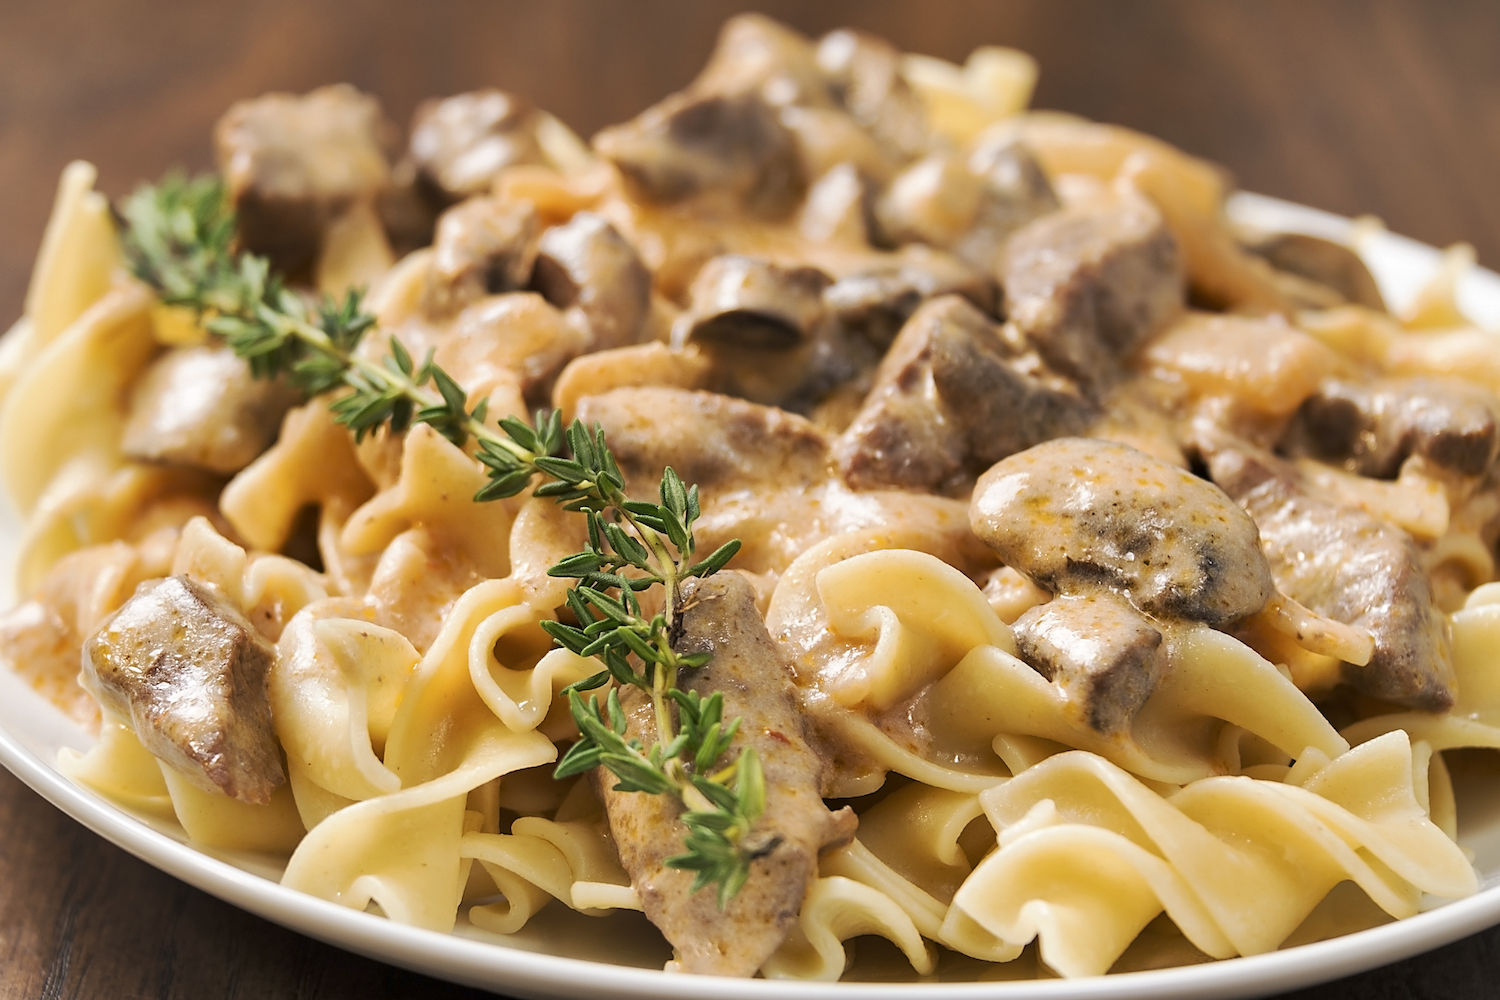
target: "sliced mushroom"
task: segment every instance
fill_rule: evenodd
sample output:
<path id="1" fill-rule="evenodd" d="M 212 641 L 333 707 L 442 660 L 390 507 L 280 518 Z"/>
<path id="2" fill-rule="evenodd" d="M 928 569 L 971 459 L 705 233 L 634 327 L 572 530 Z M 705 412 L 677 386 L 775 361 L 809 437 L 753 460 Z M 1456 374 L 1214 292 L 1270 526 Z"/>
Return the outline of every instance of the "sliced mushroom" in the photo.
<path id="1" fill-rule="evenodd" d="M 489 192 L 498 173 L 510 166 L 545 162 L 536 134 L 539 115 L 528 101 L 494 88 L 458 94 L 441 100 L 428 100 L 418 107 L 412 123 L 409 154 L 425 190 L 433 194 L 440 205 L 448 204 Z"/>
<path id="2" fill-rule="evenodd" d="M 373 200 L 389 184 L 390 172 L 382 142 L 389 130 L 376 100 L 343 83 L 314 90 L 306 95 L 272 94 L 234 104 L 215 126 L 215 141 L 219 166 L 235 208 L 240 242 L 245 249 L 269 256 L 278 271 L 297 274 L 312 264 L 329 224 L 356 201 Z"/>
<path id="3" fill-rule="evenodd" d="M 766 808 L 749 837 L 757 855 L 744 885 L 721 910 L 711 887 L 693 892 L 693 873 L 666 866 L 667 858 L 679 853 L 686 829 L 679 820 L 680 807 L 667 796 L 614 791 L 615 779 L 602 771 L 597 774 L 613 838 L 647 916 L 676 948 L 685 972 L 732 976 L 752 976 L 785 939 L 817 874 L 818 851 L 850 841 L 858 821 L 848 807 L 830 813 L 819 795 L 823 764 L 806 741 L 791 672 L 757 611 L 754 587 L 739 573 L 725 572 L 708 579 L 687 581 L 673 645 L 680 654 L 712 653 L 711 663 L 684 675 L 683 688 L 704 693 L 723 691 L 725 719 L 743 718 L 737 746 L 757 754 L 765 775 Z M 628 722 L 626 736 L 650 743 L 657 737 L 649 696 L 631 687 L 621 696 Z"/>
<path id="4" fill-rule="evenodd" d="M 530 202 L 503 202 L 486 196 L 469 199 L 443 213 L 438 223 L 430 268 L 423 298 L 423 307 L 431 316 L 446 316 L 485 296 L 523 289 L 530 280 L 537 253 L 537 212 Z"/>
<path id="5" fill-rule="evenodd" d="M 1119 378 L 1119 360 L 1183 309 L 1184 277 L 1178 247 L 1157 209 L 1141 197 L 1132 196 L 1069 208 L 1037 219 L 1014 234 L 1006 245 L 999 271 L 1010 319 L 1054 369 L 1077 380 L 1088 392 L 1096 392 Z"/>
<path id="6" fill-rule="evenodd" d="M 691 288 L 691 306 L 674 331 L 674 341 L 764 349 L 785 349 L 800 346 L 810 339 L 824 315 L 822 294 L 831 282 L 827 275 L 813 267 L 784 267 L 766 259 L 737 255 L 725 255 L 710 260 L 700 271 Z"/>
<path id="7" fill-rule="evenodd" d="M 1384 700 L 1428 711 L 1445 711 L 1453 705 L 1455 676 L 1446 621 L 1434 602 L 1431 581 L 1423 569 L 1415 544 L 1405 532 L 1358 510 L 1334 504 L 1305 493 L 1295 469 L 1275 456 L 1247 448 L 1216 444 L 1204 449 L 1213 480 L 1246 509 L 1258 525 L 1261 542 L 1279 590 L 1313 611 L 1368 630 L 1374 636 L 1374 652 L 1365 666 L 1343 665 L 1342 676 L 1355 689 Z"/>
<path id="8" fill-rule="evenodd" d="M 1307 280 L 1332 291 L 1344 301 L 1384 312 L 1386 307 L 1378 285 L 1357 252 L 1344 244 L 1301 233 L 1244 234 L 1244 244 L 1250 251 L 1263 258 L 1278 270 Z"/>
<path id="9" fill-rule="evenodd" d="M 651 275 L 632 244 L 602 217 L 591 212 L 579 212 L 566 224 L 549 228 L 542 236 L 531 284 L 553 305 L 565 310 L 576 309 L 591 336 L 591 350 L 611 349 L 637 343 L 650 309 Z"/>
<path id="10" fill-rule="evenodd" d="M 1121 596 L 1107 590 L 1061 597 L 1022 613 L 1013 626 L 1019 656 L 1062 689 L 1090 727 L 1107 735 L 1125 730 L 1155 689 L 1166 665 L 1161 649 L 1163 634 Z"/>
<path id="11" fill-rule="evenodd" d="M 950 294 L 925 303 L 906 323 L 877 370 L 874 385 L 855 419 L 836 443 L 836 454 L 845 479 L 856 488 L 946 489 L 955 487 L 1002 458 L 1052 437 L 1081 431 L 1095 411 L 1068 382 L 1053 375 L 1025 345 L 1007 342 L 999 329 L 964 298 Z"/>
<path id="12" fill-rule="evenodd" d="M 602 130 L 593 141 L 598 152 L 616 166 L 642 199 L 660 203 L 672 203 L 712 192 L 761 214 L 779 215 L 794 207 L 805 185 L 796 143 L 774 109 L 757 93 L 720 94 L 676 93 L 627 123 Z"/>
<path id="13" fill-rule="evenodd" d="M 197 467 L 225 475 L 240 471 L 274 443 L 284 414 L 301 400 L 301 393 L 279 379 L 255 379 L 247 363 L 225 345 L 206 345 L 169 350 L 145 370 L 134 388 L 122 435 L 122 450 L 128 456 L 149 461 Z"/>
<path id="14" fill-rule="evenodd" d="M 1497 400 L 1491 393 L 1465 379 L 1430 376 L 1384 378 L 1365 383 L 1328 380 L 1304 402 L 1286 438 L 1288 451 L 1343 465 L 1348 471 L 1380 479 L 1394 479 L 1406 458 L 1417 454 L 1435 467 L 1466 477 L 1480 477 L 1492 467 L 1500 450 L 1500 434 L 1496 427 Z"/>
<path id="15" fill-rule="evenodd" d="M 264 805 L 285 778 L 266 691 L 266 675 L 276 651 L 218 591 L 183 576 L 145 582 L 109 623 L 84 644 L 83 676 L 104 707 L 129 720 L 145 749 L 203 790 L 223 793 L 244 802 Z"/>
<path id="16" fill-rule="evenodd" d="M 1115 590 L 1148 615 L 1197 621 L 1220 627 L 1263 609 L 1275 590 L 1254 520 L 1217 486 L 1128 446 L 1100 440 L 1062 437 L 1002 460 L 978 479 L 970 509 L 972 530 L 1007 564 L 1052 593 L 1085 594 Z"/>

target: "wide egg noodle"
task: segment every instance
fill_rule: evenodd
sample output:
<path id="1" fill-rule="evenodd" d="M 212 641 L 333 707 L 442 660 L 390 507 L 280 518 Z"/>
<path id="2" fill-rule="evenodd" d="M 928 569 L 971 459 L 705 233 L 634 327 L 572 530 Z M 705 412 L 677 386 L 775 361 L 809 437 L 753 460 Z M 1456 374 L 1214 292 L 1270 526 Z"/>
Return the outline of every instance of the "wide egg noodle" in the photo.
<path id="1" fill-rule="evenodd" d="M 1023 946 L 998 938 L 951 908 L 953 894 L 970 873 L 970 865 L 959 839 L 983 813 L 976 794 L 913 784 L 890 794 L 860 815 L 860 837 L 848 846 L 826 853 L 820 860 L 819 875 L 846 878 L 880 892 L 902 911 L 922 935 L 963 954 L 986 961 L 1009 962 L 1020 956 Z"/>
<path id="2" fill-rule="evenodd" d="M 64 168 L 32 275 L 22 317 L 0 342 L 0 402 L 14 383 L 40 352 L 108 291 L 121 255 L 118 236 L 106 197 L 92 189 L 98 174 L 92 164 L 77 160 Z"/>
<path id="3" fill-rule="evenodd" d="M 936 956 L 906 912 L 890 897 L 869 885 L 841 876 L 819 877 L 804 899 L 796 926 L 777 952 L 760 969 L 765 978 L 837 982 L 842 976 L 849 961 L 844 942 L 859 935 L 879 935 L 897 946 L 920 976 L 932 975 L 936 968 Z"/>
<path id="4" fill-rule="evenodd" d="M 277 552 L 285 543 L 301 510 L 310 504 L 325 509 L 338 503 L 346 513 L 370 498 L 374 489 L 360 466 L 349 433 L 335 422 L 325 399 L 315 399 L 286 413 L 277 441 L 226 485 L 218 501 L 224 517 L 252 548 Z"/>
<path id="5" fill-rule="evenodd" d="M 402 635 L 356 617 L 331 617 L 358 611 L 347 599 L 336 598 L 305 609 L 292 620 L 282 635 L 267 685 L 277 737 L 285 751 L 298 807 L 309 829 L 326 818 L 327 797 L 318 795 L 318 789 L 348 803 L 400 790 L 400 778 L 377 757 L 376 741 L 383 747 L 394 714 L 395 700 L 388 692 L 399 690 L 419 661 L 418 653 Z"/>
<path id="6" fill-rule="evenodd" d="M 17 378 L 0 409 L 0 472 L 17 507 L 29 518 L 24 540 L 26 574 L 21 581 L 23 590 L 34 586 L 51 561 L 78 546 L 109 539 L 77 537 L 76 527 L 109 491 L 108 483 L 124 462 L 119 449 L 128 387 L 156 350 L 150 319 L 151 294 L 142 286 L 132 284 L 115 287 L 47 345 Z"/>
<path id="7" fill-rule="evenodd" d="M 619 861 L 601 813 L 587 818 L 557 821 L 541 817 L 519 817 L 508 834 L 476 832 L 465 833 L 460 849 L 461 856 L 477 860 L 504 898 L 471 906 L 467 917 L 478 927 L 506 935 L 519 931 L 533 915 L 554 898 L 573 909 L 592 916 L 602 916 L 612 909 L 640 910 L 641 903 Z"/>
<path id="8" fill-rule="evenodd" d="M 283 884 L 361 910 L 373 901 L 392 919 L 430 929 L 451 930 L 471 863 L 461 855 L 468 792 L 506 773 L 543 764 L 557 758 L 553 742 L 534 730 L 513 730 L 491 711 L 475 687 L 469 661 L 474 631 L 503 604 L 520 604 L 520 587 L 509 583 L 503 596 L 482 585 L 462 597 L 410 678 L 391 727 L 382 764 L 400 779 L 402 789 L 350 805 L 325 818 L 308 834 L 289 861 Z"/>
<path id="9" fill-rule="evenodd" d="M 129 722 L 105 711 L 98 736 L 88 751 L 81 753 L 65 747 L 58 752 L 57 769 L 72 780 L 95 790 L 126 807 L 164 819 L 174 819 L 173 804 L 157 760 L 140 743 Z"/>
<path id="10" fill-rule="evenodd" d="M 1454 899 L 1474 892 L 1476 876 L 1460 849 L 1429 818 L 1414 789 L 1412 747 L 1404 733 L 1392 732 L 1329 761 L 1312 752 L 1309 766 L 1289 771 L 1287 783 L 1232 776 L 1202 779 L 1164 797 L 1097 755 L 1079 751 L 1059 755 L 980 795 L 1001 842 L 956 893 L 953 906 L 999 937 L 1020 943 L 1038 936 L 1043 959 L 1066 977 L 1106 972 L 1141 928 L 1163 909 L 1196 947 L 1213 956 L 1258 954 L 1278 947 L 1337 883 L 1351 879 L 1392 917 L 1415 914 L 1421 892 Z"/>
<path id="11" fill-rule="evenodd" d="M 408 430 L 403 445 L 399 478 L 392 487 L 376 495 L 352 514 L 342 532 L 343 547 L 357 555 L 385 550 L 400 533 L 416 526 L 426 526 L 445 541 L 462 546 L 466 557 L 484 577 L 499 578 L 509 574 L 509 538 L 516 502 L 479 503 L 472 498 L 488 481 L 480 465 L 426 424 Z"/>

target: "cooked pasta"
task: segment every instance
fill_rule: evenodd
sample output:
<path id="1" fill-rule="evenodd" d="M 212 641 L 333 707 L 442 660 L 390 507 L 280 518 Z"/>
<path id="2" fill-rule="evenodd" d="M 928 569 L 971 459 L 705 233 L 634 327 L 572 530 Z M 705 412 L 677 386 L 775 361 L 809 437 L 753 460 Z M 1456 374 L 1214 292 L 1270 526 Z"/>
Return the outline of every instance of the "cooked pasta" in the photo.
<path id="1" fill-rule="evenodd" d="M 388 160 L 379 105 L 347 86 L 236 104 L 215 131 L 225 187 L 205 210 L 237 213 L 231 271 L 201 271 L 186 290 L 148 272 L 141 217 L 111 212 L 87 163 L 65 168 L 22 318 L 0 346 L 0 473 L 26 524 L 18 570 L 23 603 L 0 620 L 0 655 L 98 737 L 57 764 L 73 780 L 207 848 L 270 855 L 288 888 L 433 931 L 466 923 L 504 939 L 554 904 L 606 921 L 643 910 L 687 971 L 837 981 L 861 936 L 884 937 L 917 976 L 945 976 L 964 962 L 1073 977 L 1124 969 L 1146 926 L 1167 927 L 1183 960 L 1230 959 L 1353 929 L 1353 895 L 1392 919 L 1477 891 L 1443 752 L 1500 745 L 1500 479 L 1494 342 L 1453 305 L 1461 249 L 1407 315 L 1391 316 L 1354 249 L 1306 236 L 1242 231 L 1225 219 L 1225 173 L 1152 137 L 1027 108 L 1037 68 L 1023 53 L 982 47 L 961 68 L 846 30 L 814 42 L 761 17 L 738 16 L 692 86 L 585 144 L 555 118 L 494 89 L 424 104 L 403 157 Z M 603 432 L 544 462 L 499 418 L 539 407 Z M 636 501 L 589 506 L 614 464 Z M 257 314 L 205 291 L 217 280 L 255 289 Z M 615 691 L 587 717 L 577 691 Z"/>

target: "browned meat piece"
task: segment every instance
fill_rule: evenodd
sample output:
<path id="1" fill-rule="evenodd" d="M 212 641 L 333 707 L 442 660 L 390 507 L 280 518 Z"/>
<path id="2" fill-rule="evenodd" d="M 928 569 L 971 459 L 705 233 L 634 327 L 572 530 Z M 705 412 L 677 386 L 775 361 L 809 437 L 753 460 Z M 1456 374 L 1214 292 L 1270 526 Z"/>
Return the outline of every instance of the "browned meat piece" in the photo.
<path id="1" fill-rule="evenodd" d="M 281 381 L 254 378 L 247 363 L 226 346 L 207 345 L 169 350 L 149 366 L 133 389 L 129 414 L 123 428 L 122 451 L 132 458 L 197 467 L 224 474 L 236 473 L 261 454 L 275 440 L 284 414 L 302 398 L 299 392 Z"/>
<path id="2" fill-rule="evenodd" d="M 685 92 L 674 94 L 628 123 L 604 129 L 593 140 L 597 151 L 612 162 L 643 199 L 670 204 L 712 191 L 762 214 L 777 215 L 789 210 L 801 196 L 804 184 L 795 140 L 771 106 L 756 93 L 726 95 Z"/>
<path id="3" fill-rule="evenodd" d="M 671 465 L 685 481 L 697 484 L 706 492 L 774 482 L 788 484 L 817 482 L 827 476 L 828 442 L 824 435 L 804 418 L 780 410 L 713 393 L 661 387 L 620 388 L 579 401 L 577 416 L 589 425 L 599 422 L 626 478 L 638 489 L 654 489 L 665 466 Z"/>
<path id="4" fill-rule="evenodd" d="M 500 171 L 513 165 L 545 162 L 535 134 L 539 116 L 527 100 L 497 89 L 483 89 L 438 100 L 428 100 L 418 107 L 412 123 L 409 154 L 423 188 L 442 206 L 488 192 Z"/>
<path id="5" fill-rule="evenodd" d="M 1030 350 L 1005 340 L 1001 331 L 963 297 L 950 295 L 928 301 L 908 320 L 878 368 L 874 385 L 858 415 L 836 444 L 836 455 L 846 480 L 857 489 L 885 486 L 913 489 L 952 489 L 1000 459 L 1052 437 L 1081 431 L 1094 410 L 1066 381 L 1053 376 Z"/>
<path id="6" fill-rule="evenodd" d="M 981 144 L 966 159 L 953 153 L 934 153 L 899 173 L 875 204 L 875 216 L 882 240 L 895 244 L 917 241 L 950 250 L 977 269 L 992 272 L 1008 239 L 1026 224 L 1057 211 L 1059 203 L 1047 177 L 1029 150 L 1014 141 Z"/>
<path id="7" fill-rule="evenodd" d="M 650 308 L 651 275 L 634 247 L 604 218 L 589 212 L 579 212 L 566 224 L 550 228 L 542 235 L 532 285 L 557 308 L 579 310 L 592 337 L 591 350 L 603 350 L 636 344 Z"/>
<path id="8" fill-rule="evenodd" d="M 84 644 L 83 679 L 104 707 L 129 720 L 144 748 L 199 787 L 253 804 L 265 804 L 285 779 L 266 692 L 266 673 L 275 655 L 273 647 L 217 591 L 185 577 L 177 576 L 143 583 L 109 623 Z"/>
<path id="9" fill-rule="evenodd" d="M 840 29 L 825 35 L 817 46 L 817 63 L 829 79 L 835 97 L 854 119 L 900 156 L 909 157 L 919 152 L 927 138 L 926 114 L 919 99 L 899 73 L 900 51 L 885 39 L 851 29 Z"/>
<path id="10" fill-rule="evenodd" d="M 783 267 L 765 259 L 738 255 L 725 255 L 710 260 L 700 271 L 691 288 L 691 306 L 679 330 L 674 330 L 674 340 L 752 348 L 784 349 L 799 346 L 810 339 L 824 315 L 822 292 L 831 283 L 827 275 L 813 267 Z"/>
<path id="11" fill-rule="evenodd" d="M 971 527 L 1006 563 L 1052 593 L 1075 594 L 1114 589 L 1150 615 L 1194 620 L 1218 627 L 1241 619 L 1263 608 L 1274 593 L 1272 574 L 1261 548 L 1255 522 L 1217 486 L 1128 446 L 1100 440 L 1066 438 L 1048 442 L 999 462 L 978 480 L 970 507 Z"/>
<path id="12" fill-rule="evenodd" d="M 1369 630 L 1374 637 L 1374 652 L 1367 666 L 1344 665 L 1342 675 L 1351 686 L 1374 697 L 1428 711 L 1443 711 L 1452 707 L 1455 678 L 1446 621 L 1434 604 L 1431 581 L 1422 568 L 1416 546 L 1406 532 L 1357 510 L 1343 507 L 1303 494 L 1296 471 L 1273 455 L 1223 445 L 1205 450 L 1211 477 L 1253 516 L 1279 590 L 1317 613 Z"/>
<path id="13" fill-rule="evenodd" d="M 1019 656 L 1062 689 L 1090 727 L 1106 735 L 1124 730 L 1149 698 L 1166 666 L 1160 652 L 1162 633 L 1120 596 L 1105 590 L 1086 595 L 1063 596 L 1024 612 L 1013 626 Z"/>
<path id="14" fill-rule="evenodd" d="M 382 142 L 389 128 L 376 101 L 345 84 L 322 87 L 303 96 L 273 94 L 234 104 L 216 125 L 215 140 L 219 166 L 236 210 L 239 239 L 246 249 L 269 256 L 276 270 L 296 274 L 312 263 L 328 225 L 355 201 L 374 199 L 389 182 L 390 172 Z"/>
<path id="15" fill-rule="evenodd" d="M 1036 220 L 1012 235 L 1003 255 L 1000 276 L 1010 318 L 1055 370 L 1074 378 L 1091 393 L 1109 384 L 1118 376 L 1118 360 L 1131 352 L 1145 337 L 1177 314 L 1183 307 L 1184 277 L 1178 249 L 1160 214 L 1149 202 L 1133 195 L 1110 203 L 1070 208 Z"/>
<path id="16" fill-rule="evenodd" d="M 524 201 L 508 203 L 476 196 L 446 211 L 438 222 L 431 266 L 428 275 L 423 304 L 428 313 L 439 316 L 451 313 L 487 295 L 523 289 L 529 282 L 537 255 L 537 213 L 532 203 Z"/>
<path id="17" fill-rule="evenodd" d="M 1266 260 L 1276 268 L 1330 289 L 1345 301 L 1385 312 L 1386 307 L 1378 286 L 1365 264 L 1356 252 L 1343 244 L 1301 233 L 1254 234 L 1246 242 L 1246 248 Z"/>
<path id="18" fill-rule="evenodd" d="M 1437 467 L 1465 476 L 1480 477 L 1494 464 L 1500 444 L 1496 423 L 1497 401 L 1491 393 L 1465 379 L 1419 376 L 1387 378 L 1365 383 L 1328 380 L 1302 404 L 1287 439 L 1288 450 L 1338 464 L 1361 475 L 1385 479 L 1395 478 L 1407 457 L 1419 455 Z"/>
<path id="19" fill-rule="evenodd" d="M 754 91 L 770 106 L 829 104 L 831 100 L 828 81 L 819 64 L 813 43 L 800 33 L 764 15 L 750 13 L 737 15 L 724 23 L 714 51 L 704 68 L 688 89 L 695 94 L 735 95 Z"/>
<path id="20" fill-rule="evenodd" d="M 900 261 L 887 268 L 854 274 L 835 281 L 823 293 L 824 305 L 846 329 L 859 333 L 880 348 L 888 347 L 902 326 L 921 303 L 938 295 L 961 294 L 985 313 L 995 315 L 998 309 L 998 290 L 992 279 L 951 257 L 914 243 L 901 256 Z"/>
<path id="21" fill-rule="evenodd" d="M 822 848 L 849 842 L 857 821 L 848 807 L 831 814 L 818 794 L 823 764 L 806 743 L 791 673 L 759 616 L 753 586 L 740 574 L 728 571 L 706 580 L 688 580 L 683 587 L 683 605 L 673 644 L 680 653 L 710 652 L 714 658 L 707 666 L 684 674 L 682 687 L 704 693 L 723 691 L 725 718 L 743 717 L 737 746 L 756 751 L 764 770 L 767 793 L 765 813 L 752 834 L 767 852 L 753 862 L 747 882 L 722 911 L 712 889 L 692 893 L 693 873 L 665 867 L 667 857 L 680 853 L 685 828 L 677 818 L 681 808 L 667 796 L 612 791 L 613 777 L 599 773 L 611 832 L 647 915 L 677 950 L 685 972 L 748 977 L 779 947 L 795 922 L 805 896 L 817 874 L 817 855 Z M 657 737 L 648 696 L 631 688 L 622 697 L 629 719 L 628 738 L 639 738 L 649 746 Z"/>

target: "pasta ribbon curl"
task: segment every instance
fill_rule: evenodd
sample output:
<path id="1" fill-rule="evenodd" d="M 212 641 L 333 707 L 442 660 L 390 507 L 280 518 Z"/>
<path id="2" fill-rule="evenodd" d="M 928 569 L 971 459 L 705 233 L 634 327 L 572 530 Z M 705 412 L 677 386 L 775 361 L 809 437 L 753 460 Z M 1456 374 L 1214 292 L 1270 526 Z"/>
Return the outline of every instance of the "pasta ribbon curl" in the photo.
<path id="1" fill-rule="evenodd" d="M 978 865 L 954 896 L 953 906 L 998 937 L 1017 943 L 1039 938 L 1042 959 L 1064 976 L 1103 974 L 1140 930 L 1163 909 L 1194 946 L 1214 957 L 1257 954 L 1277 948 L 1339 881 L 1352 880 L 1384 911 L 1399 918 L 1416 912 L 1421 892 L 1452 898 L 1471 894 L 1478 886 L 1463 852 L 1430 820 L 1416 793 L 1412 745 L 1404 732 L 1391 732 L 1329 761 L 1313 751 L 1280 782 L 1240 776 L 1202 779 L 1164 797 L 1100 756 L 1080 751 L 1057 755 L 979 796 L 999 836 L 999 848 Z"/>
<path id="2" fill-rule="evenodd" d="M 554 743 L 533 728 L 514 729 L 494 712 L 476 687 L 470 661 L 476 632 L 489 617 L 521 603 L 521 587 L 508 581 L 489 581 L 464 593 L 407 682 L 391 722 L 382 765 L 400 781 L 400 790 L 355 802 L 328 815 L 310 831 L 289 860 L 282 884 L 361 910 L 374 900 L 392 919 L 430 929 L 452 929 L 472 861 L 461 852 L 464 836 L 477 831 L 467 807 L 469 793 L 501 776 L 556 760 Z"/>

